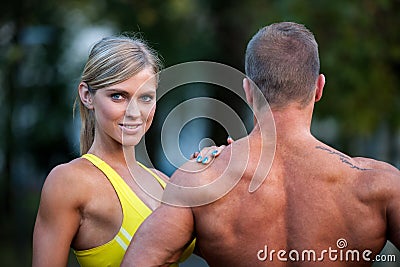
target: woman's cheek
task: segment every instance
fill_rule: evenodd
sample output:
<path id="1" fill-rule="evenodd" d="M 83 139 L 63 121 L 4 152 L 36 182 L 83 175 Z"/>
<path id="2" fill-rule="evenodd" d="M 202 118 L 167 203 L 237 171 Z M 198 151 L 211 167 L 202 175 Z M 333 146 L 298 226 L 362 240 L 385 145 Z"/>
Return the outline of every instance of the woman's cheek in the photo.
<path id="1" fill-rule="evenodd" d="M 146 123 L 146 133 L 147 131 L 150 127 L 153 121 L 155 113 L 156 107 L 155 103 L 150 110 L 147 116 Z"/>

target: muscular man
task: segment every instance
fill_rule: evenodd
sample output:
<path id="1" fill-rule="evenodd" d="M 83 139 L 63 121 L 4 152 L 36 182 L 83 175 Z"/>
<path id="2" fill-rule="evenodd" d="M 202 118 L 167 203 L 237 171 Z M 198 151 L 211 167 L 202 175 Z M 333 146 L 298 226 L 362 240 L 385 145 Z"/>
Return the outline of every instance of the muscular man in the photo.
<path id="1" fill-rule="evenodd" d="M 243 85 L 249 103 L 258 115 L 253 131 L 246 137 L 237 141 L 224 150 L 220 156 L 205 171 L 187 172 L 201 168 L 194 163 L 188 163 L 172 177 L 174 183 L 189 186 L 209 183 L 223 177 L 240 177 L 239 181 L 229 193 L 211 203 L 194 207 L 179 207 L 165 203 L 159 208 L 142 224 L 128 250 L 122 266 L 167 266 L 178 259 L 183 247 L 195 236 L 198 251 L 211 267 L 230 266 L 305 266 L 319 265 L 334 266 L 370 266 L 389 239 L 398 249 L 400 245 L 400 171 L 387 163 L 365 158 L 352 158 L 317 140 L 310 132 L 314 104 L 321 99 L 325 78 L 319 71 L 319 60 L 317 44 L 312 33 L 303 26 L 295 23 L 283 22 L 264 27 L 249 42 L 246 53 L 246 75 L 250 78 L 244 80 Z M 260 120 L 269 116 L 269 109 L 265 108 L 250 80 L 254 81 L 270 105 L 276 127 L 276 148 L 271 168 L 260 187 L 252 193 L 249 187 L 257 167 L 269 169 L 268 163 L 259 162 L 261 152 L 271 129 L 263 128 Z M 243 162 L 248 162 L 242 172 L 239 167 Z M 169 199 L 169 191 L 165 190 L 165 198 Z"/>

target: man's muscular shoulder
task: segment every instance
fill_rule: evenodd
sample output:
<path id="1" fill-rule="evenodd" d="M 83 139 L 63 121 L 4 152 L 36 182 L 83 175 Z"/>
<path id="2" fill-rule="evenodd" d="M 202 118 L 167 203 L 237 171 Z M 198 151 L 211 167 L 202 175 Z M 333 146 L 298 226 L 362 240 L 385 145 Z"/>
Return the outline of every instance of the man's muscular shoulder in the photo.
<path id="1" fill-rule="evenodd" d="M 382 161 L 375 160 L 375 159 L 360 157 L 354 157 L 353 159 L 357 162 L 362 166 L 367 169 L 378 170 L 391 171 L 395 173 L 400 171 L 397 168 L 390 164 Z"/>
<path id="2" fill-rule="evenodd" d="M 385 217 L 387 224 L 387 238 L 400 250 L 400 171 L 395 167 L 387 163 L 370 159 L 362 158 L 356 158 L 361 162 L 367 166 L 371 170 L 365 174 L 369 174 L 366 178 L 366 182 L 370 191 L 375 193 L 375 196 L 380 196 L 379 200 L 380 206 L 384 211 Z"/>
<path id="3" fill-rule="evenodd" d="M 354 158 L 354 160 L 365 170 L 360 172 L 355 182 L 355 188 L 363 195 L 368 199 L 373 200 L 381 201 L 381 203 L 386 203 L 395 195 L 400 195 L 400 172 L 397 168 L 392 165 L 388 163 L 367 158 Z"/>
<path id="4" fill-rule="evenodd" d="M 173 173 L 163 195 L 163 202 L 180 206 L 197 206 L 209 203 L 217 199 L 220 195 L 224 193 L 227 186 L 225 182 L 228 180 L 224 174 L 227 168 L 226 160 L 226 151 L 231 150 L 228 146 L 219 157 L 213 159 L 213 161 L 206 165 L 198 163 L 194 160 L 187 162 Z"/>
<path id="5" fill-rule="evenodd" d="M 170 179 L 171 183 L 178 184 L 184 186 L 197 186 L 206 185 L 213 181 L 225 171 L 228 167 L 231 157 L 232 144 L 225 148 L 217 158 L 211 158 L 211 162 L 205 165 L 198 162 L 194 159 L 187 162 L 177 169 L 173 174 Z"/>

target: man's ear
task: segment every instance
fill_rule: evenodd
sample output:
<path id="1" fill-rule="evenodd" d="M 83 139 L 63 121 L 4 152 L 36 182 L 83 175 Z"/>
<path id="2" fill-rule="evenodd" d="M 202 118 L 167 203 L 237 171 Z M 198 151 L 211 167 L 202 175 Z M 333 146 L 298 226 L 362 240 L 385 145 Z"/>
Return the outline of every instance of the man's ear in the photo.
<path id="1" fill-rule="evenodd" d="M 81 102 L 85 105 L 85 107 L 89 109 L 93 109 L 93 97 L 92 93 L 90 93 L 88 86 L 85 82 L 81 82 L 79 85 L 78 90 Z"/>
<path id="2" fill-rule="evenodd" d="M 325 76 L 322 74 L 321 73 L 318 77 L 316 85 L 315 102 L 317 102 L 322 98 L 323 90 L 325 83 Z"/>
<path id="3" fill-rule="evenodd" d="M 243 81 L 243 89 L 244 89 L 247 102 L 252 106 L 253 106 L 253 91 L 251 86 L 250 81 L 248 78 L 244 78 Z"/>

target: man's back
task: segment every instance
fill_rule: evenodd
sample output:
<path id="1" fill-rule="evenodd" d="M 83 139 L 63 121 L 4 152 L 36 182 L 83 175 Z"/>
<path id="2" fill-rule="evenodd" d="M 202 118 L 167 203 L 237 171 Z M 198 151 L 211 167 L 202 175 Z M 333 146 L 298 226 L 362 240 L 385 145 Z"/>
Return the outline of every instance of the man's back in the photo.
<path id="1" fill-rule="evenodd" d="M 250 135 L 232 144 L 204 171 L 195 163 L 187 163 L 171 176 L 171 181 L 179 185 L 193 187 L 188 189 L 168 185 L 163 195 L 165 200 L 179 200 L 173 203 L 163 204 L 149 217 L 136 234 L 124 262 L 136 266 L 163 266 L 175 261 L 185 246 L 196 235 L 196 247 L 211 267 L 228 266 L 306 266 L 323 264 L 327 266 L 369 266 L 388 240 L 400 249 L 400 173 L 396 168 L 384 163 L 362 158 L 353 159 L 316 140 L 310 131 L 315 103 L 321 99 L 326 77 L 319 73 L 320 66 L 317 43 L 312 33 L 303 25 L 290 22 L 273 23 L 259 30 L 247 44 L 245 59 L 246 78 L 242 80 L 246 98 L 254 113 L 254 127 Z M 210 200 L 207 205 L 192 205 L 200 200 Z M 257 190 L 253 190 L 261 178 L 266 178 Z M 162 224 L 164 230 L 155 232 Z M 224 195 L 230 185 L 232 190 Z"/>
<path id="2" fill-rule="evenodd" d="M 304 138 L 300 140 L 278 140 L 273 164 L 270 172 L 260 188 L 253 193 L 248 193 L 249 183 L 252 178 L 258 158 L 258 139 L 250 136 L 251 149 L 248 167 L 238 184 L 224 197 L 209 205 L 193 208 L 197 238 L 197 245 L 202 255 L 211 266 L 249 266 L 264 265 L 269 262 L 275 266 L 291 264 L 308 266 L 313 263 L 330 262 L 330 266 L 349 266 L 353 262 L 355 267 L 374 259 L 386 243 L 387 221 L 386 206 L 392 187 L 398 185 L 399 172 L 390 165 L 366 159 L 353 159 L 312 138 Z M 202 176 L 217 177 L 216 172 L 220 172 L 229 161 L 229 148 L 209 168 Z M 241 174 L 232 172 L 230 167 L 227 175 L 234 177 Z M 261 163 L 259 168 L 268 168 Z M 248 140 L 239 140 L 243 143 Z"/>

